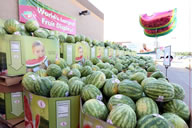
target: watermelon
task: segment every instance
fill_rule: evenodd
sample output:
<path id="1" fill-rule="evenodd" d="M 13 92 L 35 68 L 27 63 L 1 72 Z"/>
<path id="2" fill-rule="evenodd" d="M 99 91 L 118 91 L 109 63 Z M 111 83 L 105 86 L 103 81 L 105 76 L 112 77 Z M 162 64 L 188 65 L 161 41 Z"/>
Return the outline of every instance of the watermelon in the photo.
<path id="1" fill-rule="evenodd" d="M 68 35 L 65 40 L 67 43 L 75 43 L 75 39 L 74 36 L 70 35 Z"/>
<path id="2" fill-rule="evenodd" d="M 80 42 L 81 41 L 81 37 L 78 35 L 76 35 L 75 38 L 75 42 Z"/>
<path id="3" fill-rule="evenodd" d="M 92 70 L 95 71 L 99 71 L 100 69 L 98 66 L 94 65 L 92 65 Z"/>
<path id="4" fill-rule="evenodd" d="M 145 74 L 141 72 L 136 72 L 138 73 L 135 73 L 132 75 L 130 77 L 131 80 L 135 80 L 139 83 L 141 84 L 141 83 L 146 77 L 146 75 Z"/>
<path id="5" fill-rule="evenodd" d="M 98 58 L 96 57 L 95 57 L 91 59 L 92 63 L 95 65 L 100 62 L 102 61 Z"/>
<path id="6" fill-rule="evenodd" d="M 151 115 L 147 115 L 139 119 L 137 123 L 137 128 L 171 128 L 171 126 L 168 121 L 167 119 L 166 119 L 162 116 L 158 114 L 149 114 Z"/>
<path id="7" fill-rule="evenodd" d="M 93 65 L 93 63 L 89 60 L 85 60 L 85 63 L 84 61 L 83 66 L 88 66 L 92 67 Z"/>
<path id="8" fill-rule="evenodd" d="M 112 78 L 114 74 L 113 73 L 110 69 L 101 69 L 101 70 L 105 75 L 107 79 L 108 79 Z"/>
<path id="9" fill-rule="evenodd" d="M 38 94 L 39 95 L 48 97 L 50 95 L 50 91 L 53 85 L 52 81 L 50 80 L 48 79 L 50 78 L 44 77 L 39 78 L 41 79 L 37 79 L 38 83 L 38 84 L 35 85 L 35 94 Z"/>
<path id="10" fill-rule="evenodd" d="M 166 78 L 164 74 L 160 71 L 155 71 L 157 72 L 152 73 L 150 77 L 153 77 L 157 79 L 160 78 Z"/>
<path id="11" fill-rule="evenodd" d="M 126 73 L 123 72 L 119 72 L 121 73 L 117 74 L 118 79 L 121 81 L 129 78 Z"/>
<path id="12" fill-rule="evenodd" d="M 119 71 L 117 72 L 121 72 L 123 69 L 123 65 L 120 63 L 116 63 L 114 67 L 115 68 Z"/>
<path id="13" fill-rule="evenodd" d="M 144 86 L 152 81 L 157 80 L 155 78 L 151 77 L 147 78 L 145 78 L 141 83 L 142 88 L 144 88 Z"/>
<path id="14" fill-rule="evenodd" d="M 68 80 L 68 84 L 71 85 L 74 81 L 78 80 L 82 80 L 78 77 L 73 77 Z"/>
<path id="15" fill-rule="evenodd" d="M 95 65 L 97 66 L 101 69 L 102 69 L 106 68 L 104 63 L 102 62 L 100 62 Z"/>
<path id="16" fill-rule="evenodd" d="M 112 72 L 117 75 L 118 74 L 118 70 L 116 68 L 112 68 Z"/>
<path id="17" fill-rule="evenodd" d="M 142 88 L 136 81 L 124 80 L 122 81 L 121 81 L 118 87 L 118 93 L 128 96 L 134 100 L 137 100 L 142 97 L 143 93 L 143 89 Z"/>
<path id="18" fill-rule="evenodd" d="M 42 38 L 47 38 L 48 37 L 48 33 L 44 30 L 42 28 L 38 28 L 35 32 L 34 30 L 34 36 Z"/>
<path id="19" fill-rule="evenodd" d="M 12 34 L 15 32 L 20 30 L 20 24 L 17 20 L 13 19 L 9 19 L 5 21 L 4 24 L 4 29 L 5 29 L 7 33 Z"/>
<path id="20" fill-rule="evenodd" d="M 0 35 L 2 35 L 6 34 L 6 32 L 4 28 L 0 26 Z"/>
<path id="21" fill-rule="evenodd" d="M 92 72 L 92 68 L 90 66 L 86 66 L 82 68 L 81 71 L 81 76 L 87 76 L 91 74 Z"/>
<path id="22" fill-rule="evenodd" d="M 54 81 L 53 84 L 53 86 L 50 92 L 50 96 L 53 97 L 64 97 L 69 95 L 69 88 L 67 84 L 65 82 L 61 81 Z"/>
<path id="23" fill-rule="evenodd" d="M 68 83 L 68 78 L 67 77 L 62 75 L 63 76 L 61 76 L 56 80 L 64 81 L 62 82 Z"/>
<path id="24" fill-rule="evenodd" d="M 174 87 L 170 84 L 167 82 L 157 80 L 153 80 L 155 81 L 152 81 L 148 83 L 144 86 L 144 91 L 146 95 L 154 100 L 161 102 L 165 102 L 169 101 L 173 99 L 175 94 L 174 93 Z"/>
<path id="25" fill-rule="evenodd" d="M 107 105 L 109 110 L 111 111 L 113 108 L 119 105 L 124 104 L 125 104 L 129 105 L 135 112 L 136 106 L 134 102 L 130 97 L 120 94 L 115 94 L 117 95 L 114 95 L 111 97 L 110 98 Z"/>
<path id="26" fill-rule="evenodd" d="M 39 27 L 39 23 L 35 20 L 28 20 L 25 24 L 25 28 L 28 32 L 32 32 L 36 31 Z"/>
<path id="27" fill-rule="evenodd" d="M 136 115 L 134 111 L 130 106 L 126 104 L 122 104 L 122 105 L 117 106 L 113 109 L 112 110 L 109 114 L 108 119 L 107 117 L 107 122 L 121 128 L 135 128 L 137 120 L 136 119 Z"/>
<path id="28" fill-rule="evenodd" d="M 47 71 L 44 69 L 40 69 L 35 73 L 37 74 L 41 77 L 43 77 L 47 76 Z"/>
<path id="29" fill-rule="evenodd" d="M 62 73 L 61 70 L 61 69 L 58 65 L 54 64 L 50 64 L 47 69 L 47 74 L 48 76 L 52 76 L 56 78 L 60 77 Z"/>
<path id="30" fill-rule="evenodd" d="M 79 77 L 80 79 L 81 75 L 81 74 L 79 70 L 77 69 L 72 69 L 68 72 L 67 77 L 70 78 L 75 77 Z"/>
<path id="31" fill-rule="evenodd" d="M 46 38 L 58 41 L 59 40 L 57 36 L 53 35 L 50 35 Z"/>
<path id="32" fill-rule="evenodd" d="M 85 83 L 86 83 L 86 77 L 81 77 L 81 81 Z"/>
<path id="33" fill-rule="evenodd" d="M 85 37 L 85 41 L 89 43 L 91 42 L 91 39 L 89 37 Z"/>
<path id="34" fill-rule="evenodd" d="M 87 101 L 86 101 L 83 106 L 83 111 L 84 113 L 99 119 L 104 120 L 105 120 L 108 114 L 108 112 L 107 108 L 104 103 L 99 100 L 95 99 L 91 99 Z"/>
<path id="35" fill-rule="evenodd" d="M 66 39 L 65 35 L 59 35 L 58 37 L 60 42 L 63 43 L 65 42 L 65 37 Z"/>
<path id="36" fill-rule="evenodd" d="M 170 124 L 175 128 L 188 128 L 188 126 L 184 120 L 180 117 L 173 113 L 163 113 L 162 116 L 169 121 Z"/>
<path id="37" fill-rule="evenodd" d="M 63 76 L 67 76 L 68 72 L 69 74 L 70 69 L 71 68 L 67 67 L 63 69 L 62 70 L 62 74 Z"/>
<path id="38" fill-rule="evenodd" d="M 163 107 L 164 112 L 169 112 L 174 113 L 176 114 L 182 118 L 187 121 L 189 120 L 190 113 L 189 108 L 185 102 L 181 100 L 175 99 L 174 99 L 170 101 L 165 103 Z"/>
<path id="39" fill-rule="evenodd" d="M 168 82 L 166 78 L 158 78 L 158 80 L 165 81 L 163 82 Z M 151 78 L 153 78 L 152 76 Z"/>
<path id="40" fill-rule="evenodd" d="M 23 85 L 25 89 L 33 93 L 34 91 L 35 93 L 35 87 L 38 83 L 37 79 L 41 78 L 38 76 L 40 75 L 36 75 L 38 74 L 31 72 L 26 73 L 23 77 L 22 81 L 22 85 Z"/>
<path id="41" fill-rule="evenodd" d="M 104 86 L 103 91 L 103 92 L 106 96 L 110 97 L 118 93 L 118 86 L 120 82 L 117 78 L 110 78 L 112 79 L 107 79 Z"/>
<path id="42" fill-rule="evenodd" d="M 173 85 L 175 94 L 174 99 L 178 99 L 183 100 L 185 96 L 185 92 L 184 88 L 180 85 L 175 83 L 170 83 Z"/>
<path id="43" fill-rule="evenodd" d="M 52 82 L 56 80 L 55 77 L 50 76 L 46 76 L 46 78 L 48 78 L 51 82 L 52 80 Z"/>
<path id="44" fill-rule="evenodd" d="M 103 96 L 100 90 L 96 87 L 93 85 L 89 84 L 85 86 L 82 88 L 81 94 L 81 98 L 85 101 L 90 100 L 88 99 L 93 99 L 102 100 L 103 98 Z"/>
<path id="45" fill-rule="evenodd" d="M 67 63 L 64 59 L 60 58 L 58 58 L 57 60 L 56 58 L 55 64 L 59 66 L 60 66 L 61 70 L 62 69 L 67 67 Z"/>
<path id="46" fill-rule="evenodd" d="M 147 67 L 147 72 L 155 72 L 156 71 L 156 67 L 153 65 L 151 66 L 148 68 Z"/>
<path id="47" fill-rule="evenodd" d="M 136 103 L 136 113 L 138 118 L 141 118 L 146 115 L 153 114 L 159 114 L 159 110 L 157 105 L 151 98 L 147 97 L 143 97 L 139 99 Z"/>
<path id="48" fill-rule="evenodd" d="M 102 88 L 106 80 L 106 77 L 104 73 L 100 71 L 94 71 L 93 73 L 88 76 L 87 76 L 86 80 L 86 84 L 92 84 L 96 86 L 96 87 L 100 89 L 101 88 Z"/>
<path id="49" fill-rule="evenodd" d="M 80 35 L 80 39 L 81 41 L 85 41 L 85 36 L 84 35 Z"/>
<path id="50" fill-rule="evenodd" d="M 105 62 L 103 63 L 110 62 L 110 58 L 106 56 L 102 57 L 102 61 Z"/>
<path id="51" fill-rule="evenodd" d="M 76 63 L 74 64 L 72 64 L 71 67 L 72 69 L 76 69 L 81 70 L 82 68 L 82 66 L 80 64 Z"/>
<path id="52" fill-rule="evenodd" d="M 70 82 L 69 88 L 69 92 L 71 96 L 81 95 L 80 94 L 80 93 L 84 85 L 84 83 L 82 81 L 78 80 L 75 81 L 71 83 Z"/>

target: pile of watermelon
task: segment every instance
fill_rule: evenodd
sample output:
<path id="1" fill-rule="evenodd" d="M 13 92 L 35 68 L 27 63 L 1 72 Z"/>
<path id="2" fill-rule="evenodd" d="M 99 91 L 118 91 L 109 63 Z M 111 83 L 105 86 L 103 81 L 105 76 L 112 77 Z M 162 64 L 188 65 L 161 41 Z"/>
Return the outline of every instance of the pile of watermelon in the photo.
<path id="1" fill-rule="evenodd" d="M 22 85 L 29 91 L 38 95 L 49 97 L 63 97 L 80 95 L 83 101 L 83 112 L 89 115 L 107 122 L 115 126 L 122 128 L 188 128 L 187 122 L 190 115 L 189 108 L 183 100 L 185 96 L 185 92 L 181 85 L 168 82 L 163 73 L 157 69 L 153 60 L 151 57 L 135 56 L 122 56 L 118 58 L 108 58 L 104 57 L 100 59 L 96 58 L 89 60 L 85 60 L 82 65 L 76 63 L 71 65 L 69 65 L 61 58 L 54 63 L 49 65 L 47 69 L 41 69 L 35 73 L 33 72 L 28 72 L 23 78 Z M 148 72 L 152 72 L 151 77 L 147 76 Z"/>
<path id="2" fill-rule="evenodd" d="M 42 28 L 40 28 L 39 23 L 35 20 L 30 20 L 28 21 L 24 24 L 18 22 L 17 20 L 13 19 L 9 19 L 5 21 L 4 26 L 0 26 L 0 35 L 7 34 L 19 35 L 26 36 L 33 36 L 41 38 L 46 38 L 55 40 L 59 40 L 60 43 L 75 43 L 82 42 L 90 46 L 91 47 L 98 46 L 107 48 L 111 48 L 117 50 L 132 51 L 125 46 L 122 46 L 114 42 L 106 41 L 105 42 L 96 40 L 92 40 L 88 37 L 86 37 L 83 35 L 68 35 L 62 32 L 55 31 Z"/>

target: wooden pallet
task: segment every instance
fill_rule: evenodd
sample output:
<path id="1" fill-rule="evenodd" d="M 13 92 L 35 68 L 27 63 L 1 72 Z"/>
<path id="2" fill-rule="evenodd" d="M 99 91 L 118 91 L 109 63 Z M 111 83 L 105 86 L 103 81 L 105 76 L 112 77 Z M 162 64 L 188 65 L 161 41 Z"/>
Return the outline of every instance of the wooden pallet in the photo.
<path id="1" fill-rule="evenodd" d="M 0 122 L 6 125 L 8 125 L 9 128 L 25 128 L 24 123 L 24 118 L 18 118 L 10 120 L 5 120 L 1 118 L 0 117 Z"/>
<path id="2" fill-rule="evenodd" d="M 0 85 L 9 86 L 13 85 L 18 84 L 21 82 L 22 78 L 22 76 L 16 76 L 12 77 L 6 76 L 0 76 Z"/>

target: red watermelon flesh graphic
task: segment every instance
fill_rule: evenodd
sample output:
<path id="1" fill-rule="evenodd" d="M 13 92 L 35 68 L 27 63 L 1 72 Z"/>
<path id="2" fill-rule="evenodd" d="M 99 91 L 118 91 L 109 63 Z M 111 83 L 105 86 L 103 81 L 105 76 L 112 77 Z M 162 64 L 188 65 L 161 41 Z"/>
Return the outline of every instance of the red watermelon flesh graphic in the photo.
<path id="1" fill-rule="evenodd" d="M 42 57 L 41 57 L 37 59 L 27 60 L 26 63 L 27 68 L 28 67 L 32 67 L 37 66 L 41 64 L 47 60 L 47 58 L 48 57 L 44 56 Z"/>

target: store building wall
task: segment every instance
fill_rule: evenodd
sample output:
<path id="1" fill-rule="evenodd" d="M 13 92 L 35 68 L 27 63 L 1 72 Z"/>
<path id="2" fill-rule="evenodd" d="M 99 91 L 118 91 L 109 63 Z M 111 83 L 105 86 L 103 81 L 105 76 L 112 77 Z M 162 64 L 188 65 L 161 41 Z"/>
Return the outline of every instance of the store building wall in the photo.
<path id="1" fill-rule="evenodd" d="M 76 18 L 76 30 L 77 34 L 82 34 L 91 38 L 91 39 L 102 40 L 104 39 L 104 16 L 102 12 L 101 12 L 97 9 L 90 3 L 86 0 L 38 0 L 41 2 L 54 9 L 64 13 L 65 14 Z M 0 5 L 0 18 L 5 19 L 14 18 L 18 20 L 19 19 L 18 12 L 18 0 L 0 0 L 1 4 Z M 92 13 L 89 15 L 83 16 L 79 16 L 79 12 L 87 9 Z"/>

